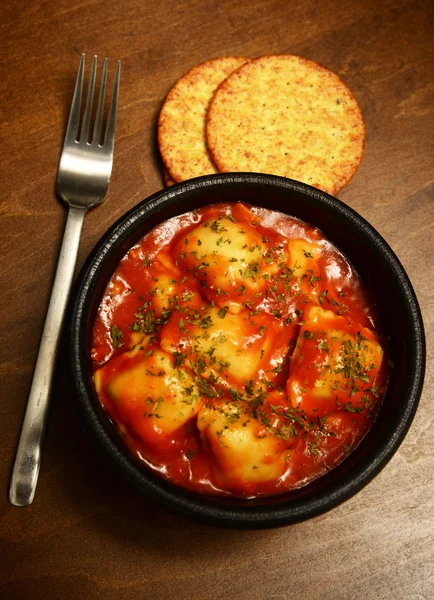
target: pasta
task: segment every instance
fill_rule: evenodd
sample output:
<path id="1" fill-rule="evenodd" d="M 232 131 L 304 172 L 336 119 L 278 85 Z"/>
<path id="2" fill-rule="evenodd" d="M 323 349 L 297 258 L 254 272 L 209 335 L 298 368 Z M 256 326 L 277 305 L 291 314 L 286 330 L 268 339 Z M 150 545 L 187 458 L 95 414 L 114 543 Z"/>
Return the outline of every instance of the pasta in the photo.
<path id="1" fill-rule="evenodd" d="M 117 427 L 134 458 L 173 483 L 203 493 L 250 497 L 278 494 L 305 484 L 337 465 L 356 447 L 371 426 L 387 387 L 388 367 L 385 344 L 379 331 L 376 315 L 358 276 L 346 258 L 316 228 L 284 214 L 235 202 L 209 206 L 166 221 L 143 237 L 120 262 L 105 291 L 94 326 L 92 354 L 95 387 L 103 407 Z"/>

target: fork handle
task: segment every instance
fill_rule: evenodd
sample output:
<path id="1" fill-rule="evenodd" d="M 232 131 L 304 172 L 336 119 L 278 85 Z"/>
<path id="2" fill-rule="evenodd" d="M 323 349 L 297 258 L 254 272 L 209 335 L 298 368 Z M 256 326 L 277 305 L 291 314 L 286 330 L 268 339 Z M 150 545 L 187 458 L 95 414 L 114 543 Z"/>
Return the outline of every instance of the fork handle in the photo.
<path id="1" fill-rule="evenodd" d="M 70 207 L 69 210 L 62 244 L 51 296 L 44 327 L 26 410 L 16 457 L 13 469 L 9 494 L 9 501 L 16 506 L 26 506 L 32 503 L 37 483 L 41 457 L 41 451 L 47 418 L 58 345 L 63 321 L 72 284 L 85 209 Z"/>

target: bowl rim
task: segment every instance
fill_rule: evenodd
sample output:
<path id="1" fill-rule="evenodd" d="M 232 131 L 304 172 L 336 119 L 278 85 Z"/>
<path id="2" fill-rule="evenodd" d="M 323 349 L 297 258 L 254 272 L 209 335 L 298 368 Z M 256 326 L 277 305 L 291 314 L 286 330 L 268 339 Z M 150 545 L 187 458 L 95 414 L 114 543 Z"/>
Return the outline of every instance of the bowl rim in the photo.
<path id="1" fill-rule="evenodd" d="M 197 520 L 220 526 L 243 529 L 259 529 L 292 524 L 322 514 L 353 496 L 376 476 L 393 456 L 402 442 L 412 422 L 421 395 L 425 371 L 426 351 L 422 316 L 414 290 L 402 264 L 385 240 L 361 215 L 338 199 L 318 189 L 297 181 L 277 176 L 253 173 L 225 173 L 204 176 L 173 185 L 149 196 L 121 216 L 102 236 L 86 260 L 76 281 L 71 299 L 68 331 L 73 380 L 80 413 L 84 416 L 84 423 L 93 438 L 124 476 L 143 492 L 168 508 Z M 168 205 L 181 201 L 185 195 L 224 185 L 241 186 L 246 184 L 275 187 L 305 195 L 364 236 L 367 242 L 374 245 L 399 284 L 412 327 L 409 341 L 413 358 L 409 393 L 398 424 L 392 435 L 383 440 L 373 459 L 344 481 L 328 487 L 320 496 L 311 498 L 307 495 L 296 501 L 279 501 L 279 496 L 274 496 L 275 504 L 271 506 L 239 505 L 225 506 L 219 499 L 186 491 L 169 483 L 140 467 L 132 457 L 125 454 L 114 441 L 94 408 L 92 398 L 95 394 L 87 368 L 88 358 L 85 351 L 86 319 L 93 291 L 106 259 L 115 246 L 119 247 L 128 237 L 131 229 L 138 228 L 152 216 L 156 216 Z M 181 208 L 176 214 L 187 212 Z"/>

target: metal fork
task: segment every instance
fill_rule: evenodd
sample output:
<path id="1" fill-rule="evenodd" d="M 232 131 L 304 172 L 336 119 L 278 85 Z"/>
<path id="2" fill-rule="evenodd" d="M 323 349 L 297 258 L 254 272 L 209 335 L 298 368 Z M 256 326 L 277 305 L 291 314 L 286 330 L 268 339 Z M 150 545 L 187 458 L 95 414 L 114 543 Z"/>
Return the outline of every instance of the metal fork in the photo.
<path id="1" fill-rule="evenodd" d="M 97 57 L 93 59 L 83 119 L 80 128 L 80 112 L 84 73 L 85 55 L 82 53 L 57 177 L 56 191 L 69 207 L 67 220 L 50 301 L 43 332 L 11 480 L 9 496 L 10 502 L 16 506 L 27 506 L 33 501 L 41 460 L 41 450 L 46 424 L 57 350 L 62 325 L 71 288 L 84 216 L 87 210 L 102 201 L 107 191 L 112 170 L 115 128 L 120 74 L 120 61 L 117 61 L 112 97 L 103 140 L 101 141 L 107 74 L 107 57 L 103 64 L 98 105 L 91 140 L 89 136 L 96 75 Z"/>

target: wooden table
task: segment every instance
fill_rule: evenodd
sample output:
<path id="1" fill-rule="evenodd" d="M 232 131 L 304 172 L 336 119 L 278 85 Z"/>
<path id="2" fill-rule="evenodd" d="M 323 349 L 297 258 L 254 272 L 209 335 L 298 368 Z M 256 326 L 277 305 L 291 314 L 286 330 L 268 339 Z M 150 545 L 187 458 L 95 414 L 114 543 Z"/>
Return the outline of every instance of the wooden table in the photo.
<path id="1" fill-rule="evenodd" d="M 106 228 L 128 209 L 164 185 L 156 145 L 156 118 L 163 99 L 177 78 L 195 64 L 220 55 L 258 56 L 270 53 L 291 53 L 316 60 L 340 75 L 358 97 L 367 125 L 366 151 L 360 170 L 339 197 L 369 220 L 389 242 L 407 270 L 421 304 L 430 349 L 434 332 L 433 236 L 434 212 L 434 4 L 428 0 L 294 1 L 277 0 L 173 2 L 72 0 L 4 0 L 1 6 L 0 102 L 1 167 L 1 392 L 0 597 L 38 600 L 61 598 L 231 600 L 359 600 L 428 600 L 434 598 L 434 559 L 433 356 L 429 348 L 425 388 L 413 425 L 397 454 L 373 482 L 353 498 L 327 514 L 298 525 L 277 530 L 241 532 L 201 526 L 172 514 L 142 497 L 108 467 L 82 432 L 67 379 L 68 367 L 64 345 L 59 360 L 40 478 L 34 504 L 20 510 L 7 503 L 8 481 L 27 398 L 65 220 L 65 209 L 55 198 L 54 181 L 80 52 L 123 60 L 114 170 L 106 203 L 86 216 L 78 263 L 78 268 Z"/>

